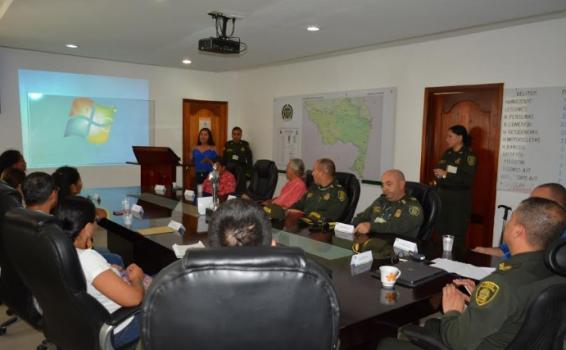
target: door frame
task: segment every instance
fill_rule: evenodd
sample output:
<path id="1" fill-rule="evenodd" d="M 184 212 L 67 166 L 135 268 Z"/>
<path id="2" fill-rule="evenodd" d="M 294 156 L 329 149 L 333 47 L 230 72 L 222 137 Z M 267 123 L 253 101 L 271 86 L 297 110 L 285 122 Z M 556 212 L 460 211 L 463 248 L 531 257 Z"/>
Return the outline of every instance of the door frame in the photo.
<path id="1" fill-rule="evenodd" d="M 443 93 L 471 92 L 490 89 L 497 90 L 496 104 L 498 108 L 492 112 L 491 117 L 496 117 L 499 121 L 495 131 L 497 138 L 488 138 L 488 142 L 493 150 L 493 168 L 490 176 L 495 179 L 493 191 L 493 201 L 485 204 L 488 206 L 487 212 L 491 213 L 486 219 L 486 227 L 491 234 L 489 245 L 492 246 L 494 225 L 495 219 L 497 192 L 498 164 L 499 158 L 503 99 L 504 95 L 504 83 L 492 83 L 490 84 L 464 85 L 452 86 L 426 87 L 424 94 L 424 103 L 421 148 L 420 182 L 424 183 L 429 175 L 427 171 L 429 163 L 434 161 L 429 156 L 433 154 L 435 134 L 434 112 L 430 110 L 431 106 L 431 100 L 434 94 Z M 474 222 L 473 213 L 470 224 Z"/>

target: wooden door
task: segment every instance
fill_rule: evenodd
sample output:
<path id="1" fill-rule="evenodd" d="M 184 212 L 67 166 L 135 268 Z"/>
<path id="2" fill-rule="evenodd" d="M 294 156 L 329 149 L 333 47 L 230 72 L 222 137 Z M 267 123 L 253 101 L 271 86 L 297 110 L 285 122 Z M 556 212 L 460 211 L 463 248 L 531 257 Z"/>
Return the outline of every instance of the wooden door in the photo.
<path id="1" fill-rule="evenodd" d="M 221 101 L 211 101 L 184 99 L 183 102 L 183 164 L 185 164 L 183 174 L 183 184 L 184 188 L 195 188 L 195 172 L 193 167 L 189 166 L 192 155 L 192 149 L 197 145 L 198 139 L 198 134 L 202 126 L 207 125 L 211 130 L 218 154 L 221 155 L 223 147 L 227 139 L 227 111 L 228 103 Z"/>
<path id="2" fill-rule="evenodd" d="M 445 140 L 448 128 L 459 123 L 466 127 L 472 138 L 472 148 L 478 160 L 477 170 L 472 189 L 472 214 L 471 221 L 467 234 L 467 244 L 469 248 L 492 245 L 496 192 L 501 116 L 503 91 L 503 84 L 489 84 L 485 85 L 438 87 L 425 88 L 425 99 L 420 180 L 424 183 L 434 183 L 433 170 L 447 147 Z"/>

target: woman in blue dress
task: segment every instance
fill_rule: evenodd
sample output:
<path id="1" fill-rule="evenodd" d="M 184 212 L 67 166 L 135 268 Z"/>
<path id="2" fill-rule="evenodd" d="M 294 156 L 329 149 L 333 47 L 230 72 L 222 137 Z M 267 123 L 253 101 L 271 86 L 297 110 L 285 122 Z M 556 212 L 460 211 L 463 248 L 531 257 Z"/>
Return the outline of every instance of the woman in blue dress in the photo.
<path id="1" fill-rule="evenodd" d="M 212 165 L 217 157 L 217 153 L 212 136 L 211 130 L 207 128 L 202 128 L 199 132 L 198 142 L 196 147 L 192 151 L 192 163 L 194 164 L 195 168 L 197 184 L 201 184 L 208 175 L 209 172 L 212 171 Z"/>

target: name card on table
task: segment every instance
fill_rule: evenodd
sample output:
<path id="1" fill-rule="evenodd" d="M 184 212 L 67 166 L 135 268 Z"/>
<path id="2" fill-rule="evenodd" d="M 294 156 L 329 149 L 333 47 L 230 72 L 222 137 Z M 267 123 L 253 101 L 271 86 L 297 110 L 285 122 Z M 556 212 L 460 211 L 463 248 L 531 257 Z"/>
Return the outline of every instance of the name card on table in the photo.
<path id="1" fill-rule="evenodd" d="M 144 211 L 142 206 L 135 204 L 133 206 L 132 204 L 131 210 L 132 214 L 137 217 L 143 217 L 143 215 Z"/>
<path id="2" fill-rule="evenodd" d="M 180 223 L 173 220 L 171 220 L 168 225 L 168 227 L 172 229 L 181 234 L 184 234 L 185 230 L 185 227 Z"/>
<path id="3" fill-rule="evenodd" d="M 413 253 L 417 254 L 418 252 L 418 248 L 416 243 L 398 238 L 396 238 L 393 245 L 393 248 L 396 253 L 398 252 L 405 253 Z"/>
<path id="4" fill-rule="evenodd" d="M 336 223 L 335 227 L 334 228 L 335 236 L 342 239 L 353 241 L 355 229 L 353 225 L 350 225 L 342 223 Z"/>
<path id="5" fill-rule="evenodd" d="M 154 187 L 154 190 L 156 194 L 158 194 L 162 195 L 166 193 L 166 187 L 163 185 L 156 184 Z"/>
<path id="6" fill-rule="evenodd" d="M 363 252 L 352 256 L 350 264 L 354 266 L 358 266 L 366 264 L 373 261 L 373 255 L 371 249 L 367 251 Z"/>

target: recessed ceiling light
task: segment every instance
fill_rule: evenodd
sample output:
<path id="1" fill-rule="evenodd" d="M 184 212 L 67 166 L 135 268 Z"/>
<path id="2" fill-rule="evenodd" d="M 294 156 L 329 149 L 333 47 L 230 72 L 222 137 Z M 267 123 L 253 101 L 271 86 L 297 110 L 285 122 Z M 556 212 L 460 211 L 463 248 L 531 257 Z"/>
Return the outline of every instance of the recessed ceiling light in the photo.
<path id="1" fill-rule="evenodd" d="M 187 65 L 192 63 L 193 62 L 189 59 L 183 59 L 182 62 L 183 64 Z"/>
<path id="2" fill-rule="evenodd" d="M 311 25 L 306 27 L 307 31 L 314 32 L 316 32 L 320 30 L 319 26 Z"/>
<path id="3" fill-rule="evenodd" d="M 75 49 L 79 47 L 78 45 L 74 44 L 67 44 L 65 45 L 68 49 L 69 48 Z"/>

